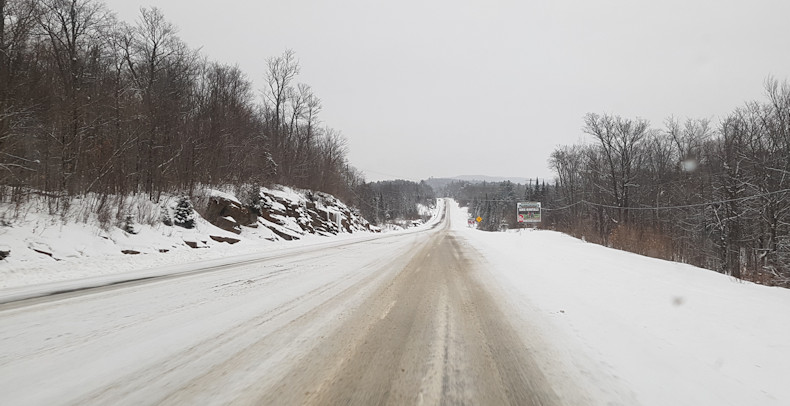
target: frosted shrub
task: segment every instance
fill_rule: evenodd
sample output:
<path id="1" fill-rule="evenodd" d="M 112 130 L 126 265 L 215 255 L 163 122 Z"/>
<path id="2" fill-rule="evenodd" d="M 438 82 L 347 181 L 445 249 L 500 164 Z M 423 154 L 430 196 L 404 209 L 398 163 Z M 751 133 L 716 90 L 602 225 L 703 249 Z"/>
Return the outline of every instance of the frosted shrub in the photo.
<path id="1" fill-rule="evenodd" d="M 173 220 L 171 215 L 170 210 L 166 202 L 163 202 L 160 208 L 160 219 L 163 224 L 167 226 L 173 226 Z"/>
<path id="2" fill-rule="evenodd" d="M 133 234 L 137 234 L 137 231 L 135 225 L 134 216 L 130 213 L 124 217 L 124 218 L 121 223 L 121 227 L 126 233 Z"/>
<path id="3" fill-rule="evenodd" d="M 183 196 L 178 199 L 173 218 L 173 224 L 187 229 L 191 229 L 195 227 L 195 217 L 194 208 L 188 196 Z"/>

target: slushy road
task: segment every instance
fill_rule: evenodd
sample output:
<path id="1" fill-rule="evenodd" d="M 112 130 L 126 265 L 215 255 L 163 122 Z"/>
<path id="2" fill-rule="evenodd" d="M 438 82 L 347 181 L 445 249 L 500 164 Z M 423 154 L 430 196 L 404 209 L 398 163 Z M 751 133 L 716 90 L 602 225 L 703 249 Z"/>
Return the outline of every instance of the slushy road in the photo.
<path id="1" fill-rule="evenodd" d="M 484 280 L 478 254 L 452 230 L 450 216 L 444 215 L 434 228 L 321 247 L 308 247 L 284 255 L 206 270 L 0 304 L 0 404 L 38 404 L 271 404 L 286 405 L 309 404 L 492 404 L 551 405 L 560 403 L 510 320 L 506 306 Z"/>

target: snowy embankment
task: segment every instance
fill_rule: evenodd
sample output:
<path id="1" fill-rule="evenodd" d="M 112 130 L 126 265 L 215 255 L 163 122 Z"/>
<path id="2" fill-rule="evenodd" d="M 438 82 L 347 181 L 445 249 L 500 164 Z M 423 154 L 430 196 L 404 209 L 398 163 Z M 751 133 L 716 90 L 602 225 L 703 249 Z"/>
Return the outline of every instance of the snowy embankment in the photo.
<path id="1" fill-rule="evenodd" d="M 593 398 L 568 402 L 584 404 L 703 405 L 789 405 L 790 398 L 790 290 L 747 283 L 705 269 L 641 256 L 588 243 L 557 232 L 524 230 L 520 232 L 488 233 L 466 227 L 466 210 L 453 205 L 453 225 L 484 258 L 491 276 L 506 293 L 506 301 L 518 309 L 525 327 L 524 336 L 535 337 L 536 330 L 551 340 L 544 343 L 557 380 L 570 380 L 581 385 Z"/>
<path id="2" fill-rule="evenodd" d="M 7 258 L 0 260 L 0 289 L 19 288 L 32 285 L 68 283 L 69 286 L 78 286 L 72 281 L 89 278 L 113 281 L 183 271 L 203 265 L 225 263 L 224 258 L 245 256 L 249 258 L 260 253 L 327 242 L 330 236 L 332 240 L 362 238 L 371 234 L 365 231 L 376 230 L 351 209 L 331 195 L 280 187 L 262 188 L 259 201 L 259 216 L 241 215 L 250 222 L 241 225 L 226 212 L 240 218 L 240 210 L 246 210 L 232 194 L 211 190 L 194 204 L 200 208 L 194 213 L 195 227 L 191 229 L 163 224 L 162 217 L 172 217 L 177 197 L 165 197 L 160 205 L 143 199 L 126 198 L 123 202 L 113 202 L 113 210 L 123 213 L 131 213 L 131 225 L 115 212 L 110 217 L 122 219 L 100 225 L 100 214 L 90 211 L 95 202 L 75 198 L 66 216 L 46 214 L 51 210 L 42 202 L 34 202 L 20 208 L 0 204 L 0 250 L 11 252 Z M 214 215 L 213 223 L 200 216 L 197 212 Z"/>

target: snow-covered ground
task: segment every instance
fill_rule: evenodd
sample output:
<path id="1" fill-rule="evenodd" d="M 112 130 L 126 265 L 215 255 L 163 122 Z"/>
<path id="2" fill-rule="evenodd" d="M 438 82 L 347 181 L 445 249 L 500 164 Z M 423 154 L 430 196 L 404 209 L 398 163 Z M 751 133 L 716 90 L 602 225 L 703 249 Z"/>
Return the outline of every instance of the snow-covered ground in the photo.
<path id="1" fill-rule="evenodd" d="M 119 223 L 100 226 L 97 213 L 91 211 L 97 204 L 89 198 L 74 199 L 66 217 L 49 213 L 49 208 L 41 201 L 32 201 L 20 209 L 7 204 L 0 204 L 0 251 L 10 251 L 12 255 L 0 260 L 0 289 L 106 276 L 168 266 L 178 268 L 183 263 L 215 260 L 242 255 L 250 255 L 336 240 L 363 238 L 367 235 L 357 223 L 358 219 L 347 218 L 350 209 L 330 195 L 316 194 L 318 209 L 334 213 L 350 223 L 354 233 L 348 233 L 342 228 L 335 234 L 320 232 L 313 234 L 303 231 L 302 226 L 311 220 L 307 214 L 307 192 L 280 186 L 275 188 L 263 188 L 261 197 L 274 213 L 290 212 L 282 203 L 288 204 L 294 217 L 276 214 L 270 216 L 280 224 L 258 217 L 258 228 L 240 227 L 242 234 L 235 234 L 217 227 L 196 214 L 194 229 L 163 225 L 159 220 L 163 207 L 175 205 L 176 196 L 164 197 L 162 204 L 155 204 L 145 199 L 128 197 L 122 202 L 114 202 L 112 209 L 133 213 L 135 233 L 126 232 Z M 231 194 L 211 189 L 207 194 L 238 202 L 237 198 Z M 299 239 L 287 241 L 276 234 L 273 230 Z M 212 237 L 227 238 L 239 241 L 233 244 L 212 239 Z M 197 248 L 191 248 L 186 241 L 197 244 Z M 137 253 L 124 255 L 124 251 Z M 432 213 L 439 212 L 435 206 Z M 427 215 L 431 209 L 424 208 Z"/>
<path id="2" fill-rule="evenodd" d="M 313 248 L 323 249 L 348 243 L 376 240 L 377 235 L 372 233 L 341 233 L 329 236 L 305 234 L 298 240 L 268 240 L 266 231 L 244 228 L 239 242 L 233 245 L 212 241 L 204 236 L 208 233 L 235 236 L 212 225 L 198 216 L 195 230 L 186 230 L 176 227 L 157 226 L 144 234 L 132 235 L 116 230 L 112 231 L 121 239 L 133 238 L 147 249 L 162 243 L 174 248 L 166 253 L 151 253 L 147 255 L 119 255 L 117 242 L 108 242 L 106 247 L 90 246 L 93 255 L 72 255 L 56 261 L 40 255 L 33 260 L 11 261 L 0 261 L 0 303 L 57 291 L 72 290 L 86 287 L 101 286 L 129 280 L 192 272 L 206 268 L 270 258 Z M 72 250 L 79 245 L 102 243 L 103 238 L 96 238 L 97 233 L 106 233 L 91 224 L 70 223 L 46 227 L 33 238 L 28 230 L 5 229 L 6 236 L 16 237 L 13 242 L 23 248 L 29 245 L 30 239 L 52 241 L 54 247 L 67 247 Z M 444 200 L 438 200 L 428 221 L 418 227 L 387 231 L 385 235 L 396 235 L 416 233 L 434 226 L 441 220 L 440 215 L 444 209 Z M 208 249 L 192 249 L 183 244 L 183 234 L 202 236 Z M 32 214 L 32 224 L 50 221 L 48 216 Z"/>
<path id="3" fill-rule="evenodd" d="M 506 293 L 506 301 L 519 312 L 513 319 L 520 319 L 527 340 L 539 331 L 546 342 L 539 346 L 557 380 L 570 379 L 583 386 L 592 398 L 576 400 L 579 404 L 710 405 L 789 405 L 790 399 L 790 290 L 747 283 L 705 269 L 641 256 L 592 244 L 553 231 L 532 231 L 489 233 L 467 228 L 466 210 L 453 208 L 453 227 L 489 264 L 488 274 Z"/>
<path id="4" fill-rule="evenodd" d="M 41 274 L 19 272 L 17 287 L 0 289 L 0 301 L 84 286 L 99 286 L 121 280 L 188 272 L 214 267 L 222 270 L 115 290 L 99 290 L 92 294 L 16 309 L 12 307 L 0 313 L 0 404 L 41 404 L 45 401 L 91 399 L 94 403 L 120 395 L 129 403 L 149 403 L 182 381 L 159 380 L 157 373 L 177 371 L 168 377 L 211 386 L 220 376 L 201 375 L 203 370 L 229 374 L 240 388 L 268 379 L 289 359 L 306 354 L 376 285 L 400 271 L 412 253 L 443 232 L 420 232 L 441 221 L 437 216 L 425 226 L 387 235 L 366 234 L 308 238 L 297 242 L 267 242 L 266 246 L 238 244 L 210 250 L 183 249 L 178 254 L 125 256 L 130 264 L 99 256 L 56 262 L 39 272 L 58 272 L 57 283 Z M 790 291 L 742 282 L 711 271 L 614 250 L 549 231 L 490 233 L 468 228 L 465 210 L 449 203 L 453 238 L 483 267 L 479 277 L 496 295 L 501 305 L 565 405 L 790 405 Z M 258 365 L 236 353 L 252 344 L 269 357 L 266 365 Z M 102 349 L 109 357 L 92 359 L 88 342 Z M 87 393 L 86 381 L 107 391 Z M 158 257 L 184 263 L 159 264 Z M 77 375 L 69 369 L 85 362 Z M 168 399 L 169 403 L 185 403 L 182 398 Z M 291 323 L 297 323 L 292 329 L 276 330 Z"/>
<path id="5" fill-rule="evenodd" d="M 60 269 L 75 279 L 0 290 L 0 405 L 79 404 L 257 404 L 257 393 L 263 381 L 273 384 L 287 371 L 294 359 L 306 356 L 320 341 L 319 337 L 338 328 L 338 321 L 374 289 L 399 273 L 409 261 L 409 252 L 429 241 L 437 231 L 423 232 L 439 223 L 442 217 L 435 216 L 423 227 L 386 234 L 360 234 L 283 243 L 278 250 L 263 249 L 244 255 L 228 251 L 224 258 L 82 278 L 79 269 Z M 20 305 L 2 303 L 39 294 L 101 285 L 85 294 L 58 296 Z M 178 278 L 164 278 L 143 284 L 109 285 L 116 281 L 180 274 Z M 90 267 L 112 266 L 106 260 L 96 257 Z"/>

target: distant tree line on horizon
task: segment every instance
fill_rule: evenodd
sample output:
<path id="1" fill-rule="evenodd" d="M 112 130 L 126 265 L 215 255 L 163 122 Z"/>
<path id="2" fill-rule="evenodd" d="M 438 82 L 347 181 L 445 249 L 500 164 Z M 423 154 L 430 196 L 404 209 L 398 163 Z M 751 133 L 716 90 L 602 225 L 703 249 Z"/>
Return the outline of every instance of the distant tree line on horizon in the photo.
<path id="1" fill-rule="evenodd" d="M 338 131 L 324 126 L 319 119 L 321 101 L 307 84 L 297 83 L 299 65 L 292 50 L 268 60 L 268 73 L 262 99 L 256 97 L 252 82 L 238 67 L 211 61 L 179 39 L 177 29 L 157 8 L 142 8 L 135 24 L 122 23 L 98 0 L 0 0 L 0 201 L 23 202 L 33 194 L 45 197 L 54 213 L 72 197 L 93 193 L 101 196 L 140 194 L 156 202 L 162 193 L 194 193 L 196 188 L 217 185 L 266 185 L 275 183 L 330 193 L 351 202 L 355 197 L 353 190 L 365 182 L 360 173 L 347 163 L 347 143 Z"/>

